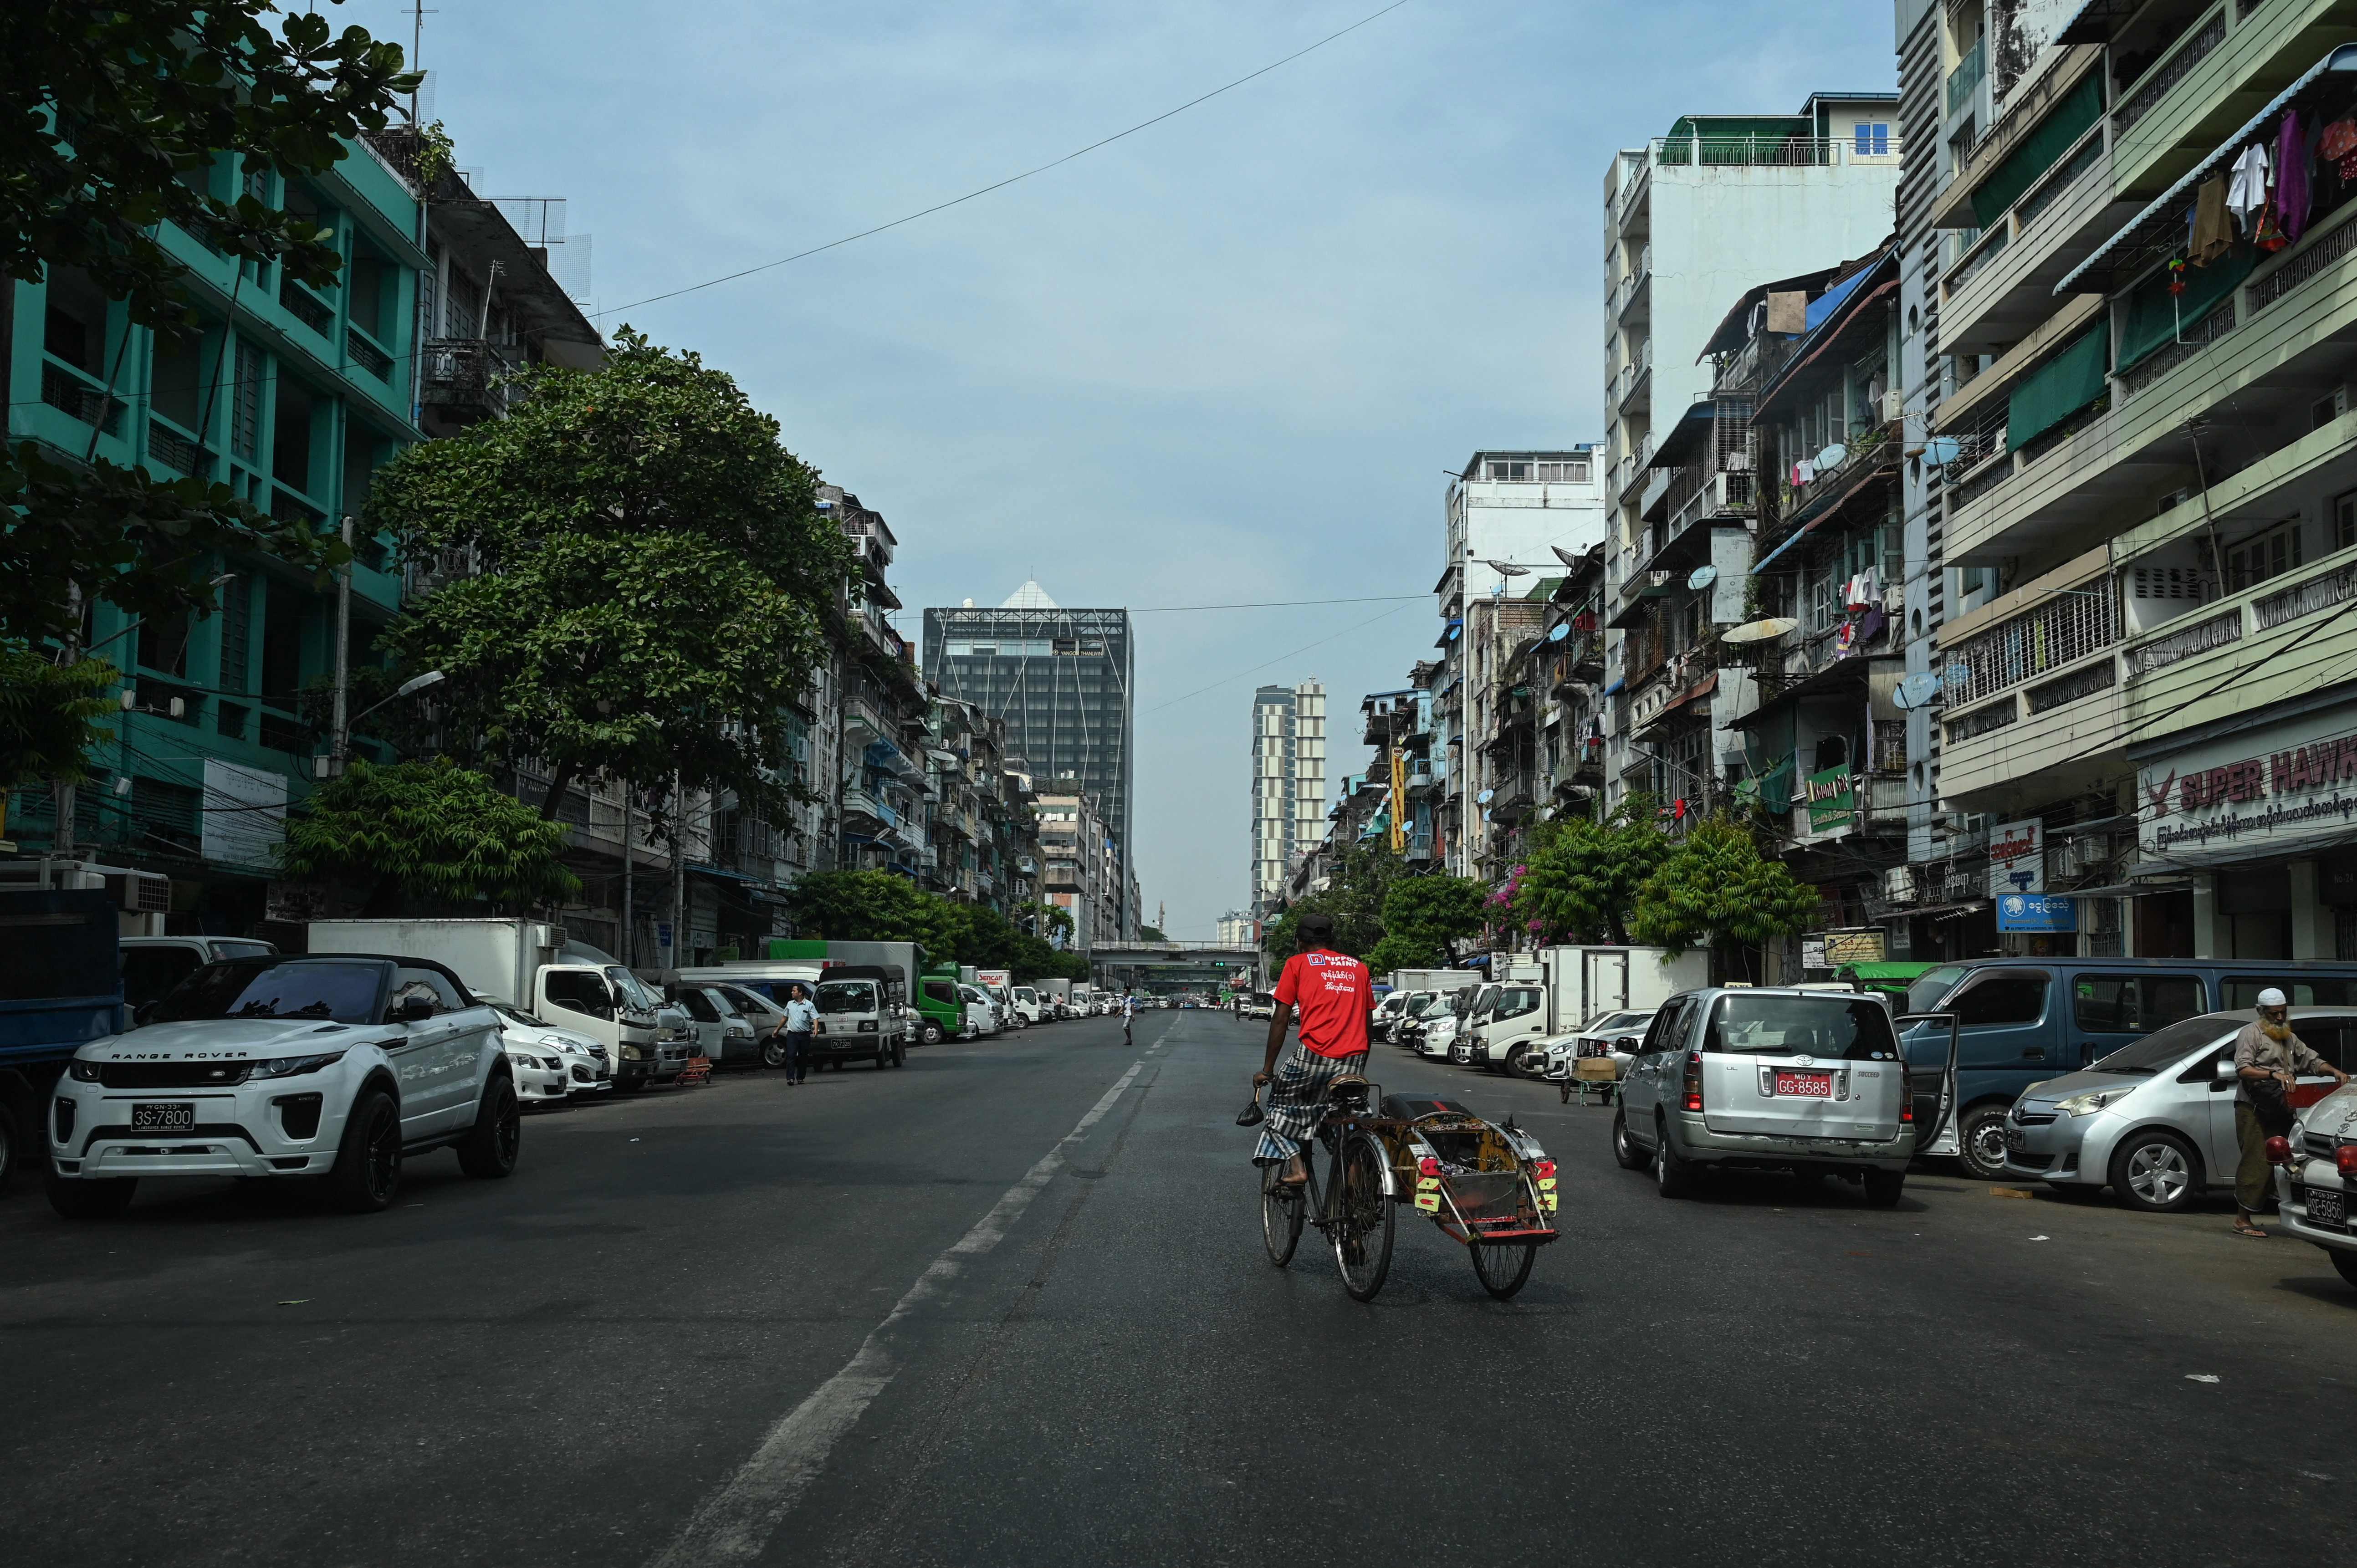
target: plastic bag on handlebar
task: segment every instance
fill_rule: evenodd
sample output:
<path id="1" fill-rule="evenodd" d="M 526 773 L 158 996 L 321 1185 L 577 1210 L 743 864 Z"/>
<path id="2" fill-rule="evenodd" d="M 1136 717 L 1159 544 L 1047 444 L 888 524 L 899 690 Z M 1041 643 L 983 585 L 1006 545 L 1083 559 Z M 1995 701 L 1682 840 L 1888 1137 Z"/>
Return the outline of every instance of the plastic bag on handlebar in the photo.
<path id="1" fill-rule="evenodd" d="M 1242 1127 L 1256 1126 L 1265 1120 L 1265 1113 L 1256 1095 L 1236 1117 L 1236 1124 Z"/>

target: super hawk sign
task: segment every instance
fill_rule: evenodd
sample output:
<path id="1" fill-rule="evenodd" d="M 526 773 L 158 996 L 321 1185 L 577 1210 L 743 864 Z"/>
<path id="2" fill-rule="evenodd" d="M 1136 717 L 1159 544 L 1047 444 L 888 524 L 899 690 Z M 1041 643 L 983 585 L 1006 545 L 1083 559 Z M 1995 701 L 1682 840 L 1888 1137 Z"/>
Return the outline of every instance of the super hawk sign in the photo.
<path id="1" fill-rule="evenodd" d="M 2235 862 L 2357 840 L 2357 736 L 2316 734 L 2319 729 L 2337 728 L 2346 719 L 2316 714 L 2299 723 L 2248 732 L 2153 760 L 2139 768 L 2140 846 L 2146 855 L 2186 865 Z"/>

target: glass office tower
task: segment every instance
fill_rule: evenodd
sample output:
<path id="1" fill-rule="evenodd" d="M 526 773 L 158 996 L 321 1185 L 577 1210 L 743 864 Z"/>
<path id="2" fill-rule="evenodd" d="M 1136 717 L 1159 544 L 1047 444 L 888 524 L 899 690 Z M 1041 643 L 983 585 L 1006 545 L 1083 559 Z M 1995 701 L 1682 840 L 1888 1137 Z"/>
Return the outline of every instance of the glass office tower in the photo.
<path id="1" fill-rule="evenodd" d="M 928 608 L 923 615 L 923 669 L 945 696 L 970 702 L 1006 721 L 1007 757 L 1021 757 L 1041 794 L 1079 789 L 1096 795 L 1102 819 L 1128 865 L 1134 717 L 1131 627 L 1125 608 L 1061 608 L 1034 582 L 1028 582 L 997 608 Z"/>

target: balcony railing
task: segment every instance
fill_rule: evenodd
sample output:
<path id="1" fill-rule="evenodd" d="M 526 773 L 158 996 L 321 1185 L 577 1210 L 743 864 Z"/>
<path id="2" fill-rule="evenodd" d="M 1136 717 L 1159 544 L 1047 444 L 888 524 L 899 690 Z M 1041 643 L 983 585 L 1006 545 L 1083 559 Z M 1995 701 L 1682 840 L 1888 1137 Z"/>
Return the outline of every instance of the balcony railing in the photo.
<path id="1" fill-rule="evenodd" d="M 109 396 L 102 389 L 80 372 L 46 359 L 41 365 L 40 402 L 110 435 L 120 435 L 124 401 Z"/>
<path id="2" fill-rule="evenodd" d="M 2064 591 L 2032 609 L 1986 631 L 1970 636 L 1944 653 L 1948 703 L 1962 708 L 2117 644 L 2122 637 L 2120 607 L 2116 594 L 2107 585 L 2098 589 Z"/>
<path id="3" fill-rule="evenodd" d="M 1864 137 L 1778 137 L 1772 136 L 1654 138 L 1650 145 L 1650 163 L 1661 166 L 1831 166 L 1857 161 L 1886 162 L 1899 159 L 1903 150 L 1902 138 L 1887 135 L 1876 138 Z"/>
<path id="4" fill-rule="evenodd" d="M 2161 102 L 2169 92 L 2226 38 L 2226 17 L 2222 5 L 2199 29 L 2184 39 L 2169 58 L 2137 81 L 2115 104 L 2111 120 L 2116 132 L 2126 133 Z"/>
<path id="5" fill-rule="evenodd" d="M 423 400 L 429 404 L 446 405 L 490 415 L 504 413 L 512 397 L 507 378 L 521 368 L 522 362 L 513 348 L 479 338 L 436 338 L 426 341 L 424 352 Z"/>
<path id="6" fill-rule="evenodd" d="M 1986 54 L 1985 35 L 1965 54 L 1945 80 L 1944 101 L 1946 117 L 1953 119 L 1973 102 L 1974 95 L 1984 79 Z"/>

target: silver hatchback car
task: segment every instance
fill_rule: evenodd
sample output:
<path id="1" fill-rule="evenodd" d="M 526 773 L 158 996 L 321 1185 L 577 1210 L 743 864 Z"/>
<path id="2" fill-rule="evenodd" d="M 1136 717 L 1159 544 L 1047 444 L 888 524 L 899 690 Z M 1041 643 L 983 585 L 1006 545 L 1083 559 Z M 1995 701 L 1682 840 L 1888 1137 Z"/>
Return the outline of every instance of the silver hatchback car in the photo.
<path id="1" fill-rule="evenodd" d="M 1614 1157 L 1626 1169 L 1652 1167 L 1663 1197 L 1688 1196 L 1705 1168 L 1772 1168 L 1861 1181 L 1868 1202 L 1881 1208 L 1898 1203 L 1917 1138 L 1908 1075 L 1888 1005 L 1878 998 L 1842 993 L 1745 988 L 1701 990 L 1671 997 L 1657 1013 L 1622 1083 L 1613 1132 Z"/>
<path id="2" fill-rule="evenodd" d="M 2073 1073 L 2031 1084 L 2007 1114 L 2005 1175 L 2092 1192 L 2108 1185 L 2122 1206 L 2155 1213 L 2179 1210 L 2209 1190 L 2232 1188 L 2238 1159 L 2232 1056 L 2234 1037 L 2254 1017 L 2249 1012 L 2216 1012 L 2170 1024 Z M 2309 1005 L 2289 1009 L 2292 1030 L 2327 1058 L 2346 1067 L 2348 1043 L 2357 1036 L 2357 1011 Z M 2301 1079 L 2293 1096 L 2295 1106 L 2311 1102 L 2331 1088 L 2331 1079 Z"/>

